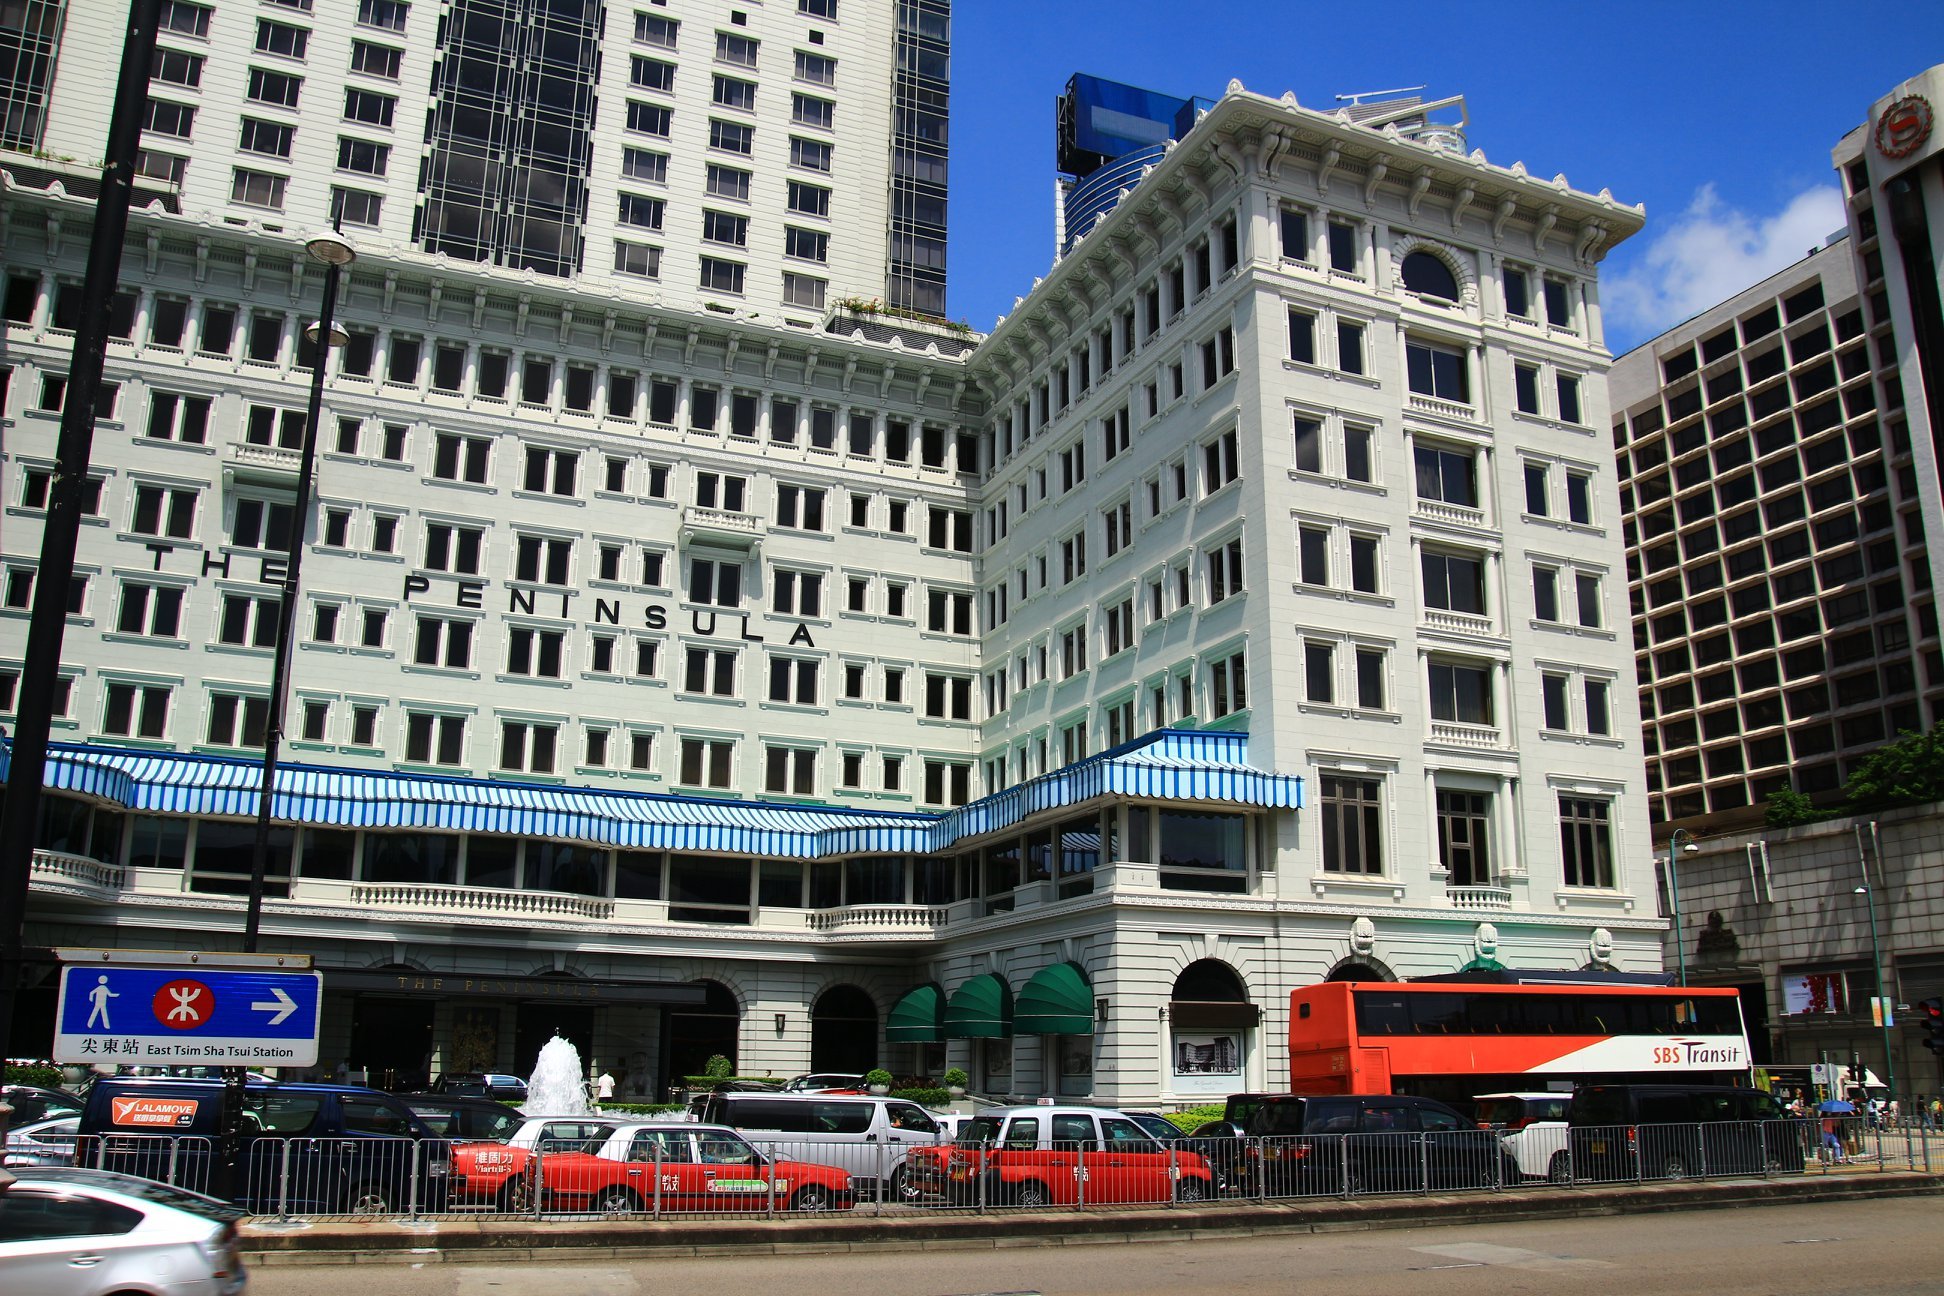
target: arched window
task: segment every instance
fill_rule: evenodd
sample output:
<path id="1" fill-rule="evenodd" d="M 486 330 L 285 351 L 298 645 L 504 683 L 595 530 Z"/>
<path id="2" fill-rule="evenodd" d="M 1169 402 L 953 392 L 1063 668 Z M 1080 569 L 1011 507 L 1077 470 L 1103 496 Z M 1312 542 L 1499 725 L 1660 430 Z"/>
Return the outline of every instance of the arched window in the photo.
<path id="1" fill-rule="evenodd" d="M 1456 302 L 1460 295 L 1456 277 L 1448 265 L 1440 258 L 1426 251 L 1418 250 L 1407 255 L 1403 260 L 1401 269 L 1403 282 L 1407 290 L 1422 295 Z"/>
<path id="2" fill-rule="evenodd" d="M 851 985 L 838 985 L 830 988 L 818 997 L 811 1011 L 812 1034 L 810 1071 L 860 1074 L 879 1064 L 877 1006 L 866 991 Z"/>

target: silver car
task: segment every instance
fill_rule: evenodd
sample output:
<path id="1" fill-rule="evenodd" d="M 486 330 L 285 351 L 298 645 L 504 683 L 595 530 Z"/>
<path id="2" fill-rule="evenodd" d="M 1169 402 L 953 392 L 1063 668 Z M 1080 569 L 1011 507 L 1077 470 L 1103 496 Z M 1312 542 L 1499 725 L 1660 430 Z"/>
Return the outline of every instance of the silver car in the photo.
<path id="1" fill-rule="evenodd" d="M 69 1115 L 18 1126 L 8 1131 L 0 1163 L 8 1167 L 41 1166 L 65 1166 L 73 1163 L 79 1122 L 79 1116 Z"/>
<path id="2" fill-rule="evenodd" d="M 244 1292 L 248 1279 L 238 1245 L 236 1224 L 247 1212 L 213 1198 L 131 1176 L 71 1167 L 33 1167 L 0 1173 L 0 1273 L 7 1296 L 231 1296 Z"/>

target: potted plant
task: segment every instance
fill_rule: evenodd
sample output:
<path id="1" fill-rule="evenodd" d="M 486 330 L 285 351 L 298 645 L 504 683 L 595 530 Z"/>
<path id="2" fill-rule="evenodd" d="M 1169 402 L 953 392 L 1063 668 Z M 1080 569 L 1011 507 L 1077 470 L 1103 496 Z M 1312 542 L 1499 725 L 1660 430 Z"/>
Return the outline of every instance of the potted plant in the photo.
<path id="1" fill-rule="evenodd" d="M 892 1074 L 884 1068 L 876 1067 L 867 1072 L 864 1078 L 869 1092 L 880 1095 L 888 1093 L 893 1080 Z"/>
<path id="2" fill-rule="evenodd" d="M 944 1084 L 950 1096 L 955 1099 L 961 1098 L 965 1095 L 967 1083 L 969 1079 L 968 1073 L 962 1068 L 954 1066 L 945 1071 L 942 1078 Z"/>

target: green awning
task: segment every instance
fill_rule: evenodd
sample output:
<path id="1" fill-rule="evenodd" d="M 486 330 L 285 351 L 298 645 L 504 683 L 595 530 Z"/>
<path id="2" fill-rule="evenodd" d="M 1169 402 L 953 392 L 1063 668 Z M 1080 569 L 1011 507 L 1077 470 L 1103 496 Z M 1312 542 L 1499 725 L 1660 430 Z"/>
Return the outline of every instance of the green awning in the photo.
<path id="1" fill-rule="evenodd" d="M 885 1038 L 888 1043 L 931 1043 L 945 1040 L 945 994 L 937 983 L 926 983 L 910 990 L 894 1005 L 887 1018 Z"/>
<path id="2" fill-rule="evenodd" d="M 1045 967 L 1032 977 L 1019 993 L 1014 1017 L 1016 1033 L 1023 1035 L 1089 1035 L 1094 1030 L 1094 1006 L 1091 986 L 1083 970 L 1071 961 Z"/>
<path id="3" fill-rule="evenodd" d="M 988 973 L 975 977 L 961 985 L 951 996 L 945 1010 L 945 1036 L 949 1039 L 1007 1038 L 1013 1036 L 1013 1016 L 1012 995 L 1008 984 L 997 974 Z"/>

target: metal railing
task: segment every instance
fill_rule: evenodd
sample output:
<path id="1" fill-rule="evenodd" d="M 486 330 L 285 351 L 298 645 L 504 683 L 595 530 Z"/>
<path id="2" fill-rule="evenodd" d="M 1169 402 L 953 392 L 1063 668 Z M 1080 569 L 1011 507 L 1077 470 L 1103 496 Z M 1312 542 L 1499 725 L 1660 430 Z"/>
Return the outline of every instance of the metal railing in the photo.
<path id="1" fill-rule="evenodd" d="M 258 1216 L 284 1219 L 369 1216 L 565 1219 L 612 1215 L 658 1219 L 733 1214 L 778 1217 L 858 1210 L 878 1214 L 1078 1209 L 1407 1195 L 1732 1178 L 1932 1170 L 1934 1130 L 1874 1128 L 1863 1116 L 1742 1122 L 1547 1127 L 1547 1154 L 1522 1166 L 1513 1139 L 1533 1133 L 1466 1128 L 1238 1138 L 1191 1137 L 1167 1144 L 1044 1143 L 1027 1146 L 882 1141 L 841 1134 L 800 1140 L 740 1140 L 700 1128 L 639 1135 L 623 1157 L 598 1141 L 526 1147 L 375 1137 L 324 1139 L 262 1135 L 247 1140 L 234 1197 Z M 83 1137 L 77 1162 L 207 1192 L 219 1181 L 211 1139 L 158 1134 Z"/>

